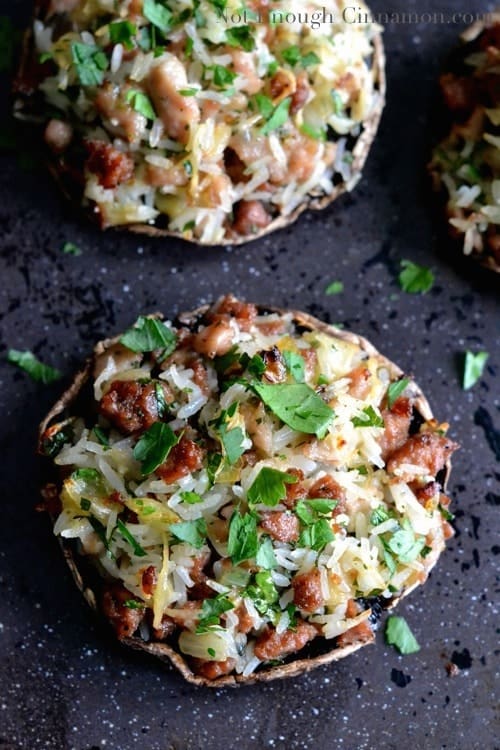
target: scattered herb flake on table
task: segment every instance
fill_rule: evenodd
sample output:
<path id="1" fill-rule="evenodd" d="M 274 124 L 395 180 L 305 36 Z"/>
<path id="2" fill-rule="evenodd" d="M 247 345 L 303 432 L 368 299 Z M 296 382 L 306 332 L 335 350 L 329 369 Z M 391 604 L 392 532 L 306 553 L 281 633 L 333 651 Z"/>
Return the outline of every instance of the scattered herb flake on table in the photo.
<path id="1" fill-rule="evenodd" d="M 344 289 L 344 285 L 342 281 L 333 281 L 326 287 L 325 292 L 326 295 L 336 295 L 342 293 Z"/>
<path id="2" fill-rule="evenodd" d="M 22 351 L 10 349 L 7 356 L 9 362 L 16 365 L 25 371 L 36 381 L 45 384 L 49 384 L 58 380 L 62 377 L 60 371 L 50 366 L 43 363 L 30 351 Z"/>
<path id="3" fill-rule="evenodd" d="M 408 624 L 403 617 L 391 615 L 386 621 L 385 634 L 387 643 L 396 647 L 401 654 L 405 655 L 415 653 L 419 651 L 420 647 Z"/>
<path id="4" fill-rule="evenodd" d="M 468 350 L 465 354 L 463 381 L 463 389 L 468 390 L 474 386 L 482 376 L 489 354 L 484 351 L 479 352 L 475 354 L 469 351 Z"/>
<path id="5" fill-rule="evenodd" d="M 79 256 L 82 254 L 82 250 L 74 243 L 70 242 L 65 242 L 62 248 L 62 252 L 66 255 Z"/>
<path id="6" fill-rule="evenodd" d="M 435 279 L 434 274 L 431 269 L 419 265 L 407 260 L 401 260 L 401 267 L 402 269 L 399 275 L 399 282 L 403 291 L 413 294 L 424 293 L 428 292 L 432 288 Z"/>

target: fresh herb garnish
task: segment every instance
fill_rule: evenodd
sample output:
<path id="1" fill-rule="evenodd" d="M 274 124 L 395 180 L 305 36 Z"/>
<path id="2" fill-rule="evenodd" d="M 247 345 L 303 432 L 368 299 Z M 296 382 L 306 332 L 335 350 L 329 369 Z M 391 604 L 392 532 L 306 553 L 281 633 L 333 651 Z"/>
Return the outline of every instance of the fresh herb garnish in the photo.
<path id="1" fill-rule="evenodd" d="M 415 294 L 420 293 L 425 293 L 430 290 L 433 285 L 435 278 L 431 269 L 419 265 L 407 260 L 402 260 L 401 265 L 402 269 L 399 275 L 399 283 L 404 292 Z"/>
<path id="2" fill-rule="evenodd" d="M 142 609 L 145 607 L 144 603 L 134 599 L 129 599 L 123 602 L 123 606 L 130 609 L 136 609 L 134 610 Z"/>
<path id="3" fill-rule="evenodd" d="M 177 523 L 170 525 L 169 529 L 173 536 L 179 541 L 189 544 L 199 550 L 204 545 L 207 534 L 207 530 L 206 523 L 204 518 L 200 518 L 195 520 Z"/>
<path id="4" fill-rule="evenodd" d="M 210 452 L 207 455 L 207 464 L 206 468 L 209 481 L 211 487 L 215 482 L 215 480 L 223 462 L 223 457 L 220 453 Z"/>
<path id="5" fill-rule="evenodd" d="M 336 295 L 342 293 L 344 289 L 344 285 L 342 281 L 333 281 L 326 287 L 325 292 L 326 295 Z"/>
<path id="6" fill-rule="evenodd" d="M 308 434 L 314 434 L 320 439 L 324 438 L 335 415 L 333 410 L 325 403 L 315 391 L 306 384 L 299 383 L 293 384 L 269 384 L 254 382 L 251 386 L 268 408 L 286 424 L 293 429 Z"/>
<path id="7" fill-rule="evenodd" d="M 54 434 L 42 440 L 41 449 L 44 455 L 53 458 L 58 454 L 64 445 L 64 444 L 73 442 L 74 437 L 74 433 L 72 424 L 67 424 L 60 429 Z"/>
<path id="8" fill-rule="evenodd" d="M 203 502 L 203 498 L 197 493 L 190 491 L 182 491 L 180 494 L 182 501 L 191 504 L 197 504 Z"/>
<path id="9" fill-rule="evenodd" d="M 263 135 L 267 135 L 280 127 L 286 123 L 289 117 L 289 110 L 291 101 L 291 97 L 287 97 L 280 102 L 273 110 L 266 123 L 263 127 L 261 131 Z"/>
<path id="10" fill-rule="evenodd" d="M 133 40 L 137 32 L 137 28 L 134 24 L 127 20 L 123 21 L 119 21 L 110 23 L 109 28 L 110 39 L 113 44 L 121 43 L 128 50 L 133 49 L 134 45 Z"/>
<path id="11" fill-rule="evenodd" d="M 262 615 L 267 615 L 272 608 L 278 601 L 279 597 L 279 593 L 273 581 L 269 571 L 262 571 L 255 574 L 254 578 L 252 583 L 248 585 L 243 594 L 252 600 L 257 611 Z"/>
<path id="12" fill-rule="evenodd" d="M 176 334 L 162 322 L 154 318 L 140 316 L 135 325 L 123 334 L 120 339 L 120 343 L 134 352 L 148 352 L 158 349 L 163 349 L 162 358 L 166 357 L 174 351 L 176 346 L 177 340 Z"/>
<path id="13" fill-rule="evenodd" d="M 370 405 L 362 410 L 361 415 L 351 419 L 352 424 L 356 427 L 371 427 L 384 428 L 384 421 L 382 417 L 375 412 L 374 408 Z"/>
<path id="14" fill-rule="evenodd" d="M 65 242 L 62 248 L 62 253 L 67 255 L 78 256 L 82 255 L 82 251 L 75 243 L 69 242 Z"/>
<path id="15" fill-rule="evenodd" d="M 292 45 L 281 52 L 282 57 L 289 65 L 293 67 L 299 64 L 301 67 L 306 68 L 312 65 L 316 65 L 321 62 L 319 57 L 313 52 L 309 52 L 304 55 L 301 52 L 300 47 L 296 45 Z"/>
<path id="16" fill-rule="evenodd" d="M 405 655 L 415 653 L 419 651 L 420 647 L 405 619 L 402 617 L 392 615 L 386 620 L 385 635 L 387 643 L 396 647 L 400 653 Z"/>
<path id="17" fill-rule="evenodd" d="M 302 522 L 307 525 L 312 525 L 318 520 L 321 515 L 330 515 L 332 511 L 337 505 L 339 501 L 324 499 L 314 499 L 310 500 L 300 500 L 295 507 L 295 513 Z"/>
<path id="18" fill-rule="evenodd" d="M 87 520 L 88 520 L 92 527 L 95 532 L 104 546 L 107 552 L 108 556 L 114 559 L 114 556 L 110 549 L 110 542 L 106 535 L 106 529 L 102 523 L 98 519 L 93 516 L 89 516 Z"/>
<path id="19" fill-rule="evenodd" d="M 446 521 L 450 521 L 454 520 L 455 516 L 446 508 L 441 504 L 438 504 L 438 509 L 441 514 L 441 515 Z"/>
<path id="20" fill-rule="evenodd" d="M 297 545 L 299 547 L 307 547 L 319 552 L 323 550 L 325 546 L 335 538 L 335 536 L 326 518 L 321 518 L 303 529 L 300 535 Z"/>
<path id="21" fill-rule="evenodd" d="M 261 503 L 267 506 L 272 507 L 276 505 L 286 497 L 286 484 L 293 484 L 297 482 L 297 477 L 291 474 L 285 473 L 269 467 L 263 467 L 250 487 L 247 494 L 247 499 L 250 504 L 257 504 Z"/>
<path id="22" fill-rule="evenodd" d="M 213 72 L 213 81 L 215 85 L 223 89 L 231 85 L 237 76 L 237 74 L 229 70 L 225 67 L 221 65 L 215 65 L 210 68 Z"/>
<path id="23" fill-rule="evenodd" d="M 188 97 L 194 96 L 198 93 L 199 89 L 197 88 L 192 87 L 188 87 L 188 88 L 179 89 L 178 92 L 181 96 Z"/>
<path id="24" fill-rule="evenodd" d="M 85 511 L 89 511 L 91 507 L 91 502 L 89 499 L 82 497 L 80 500 L 80 508 Z"/>
<path id="25" fill-rule="evenodd" d="M 225 33 L 227 44 L 232 47 L 242 48 L 244 50 L 248 52 L 252 51 L 255 47 L 255 40 L 250 27 L 247 25 L 227 29 Z"/>
<path id="26" fill-rule="evenodd" d="M 403 378 L 398 381 L 391 383 L 388 388 L 387 393 L 387 403 L 390 410 L 395 402 L 404 391 L 410 382 L 410 378 Z"/>
<path id="27" fill-rule="evenodd" d="M 195 633 L 200 634 L 205 633 L 218 628 L 220 625 L 220 618 L 222 614 L 234 608 L 234 605 L 223 593 L 213 598 L 204 600 L 200 613 L 200 617 Z"/>
<path id="28" fill-rule="evenodd" d="M 98 425 L 93 426 L 93 431 L 98 441 L 104 448 L 110 448 L 109 438 L 104 429 Z"/>
<path id="29" fill-rule="evenodd" d="M 156 120 L 156 114 L 151 100 L 148 95 L 138 89 L 130 89 L 126 95 L 126 101 L 131 104 L 134 111 L 144 116 L 148 120 Z"/>
<path id="30" fill-rule="evenodd" d="M 388 551 L 392 552 L 398 559 L 401 563 L 408 563 L 413 561 L 420 555 L 421 551 L 425 545 L 425 537 L 416 538 L 415 534 L 406 518 L 402 523 L 402 527 L 393 534 L 386 544 Z"/>
<path id="31" fill-rule="evenodd" d="M 140 557 L 144 557 L 147 553 L 137 541 L 124 523 L 118 518 L 116 525 L 119 532 L 125 541 L 129 543 L 133 550 L 135 556 Z"/>
<path id="32" fill-rule="evenodd" d="M 99 86 L 103 83 L 104 77 L 104 73 L 107 69 L 108 65 L 108 59 L 105 53 L 97 46 L 78 42 L 71 42 L 71 51 L 72 57 L 80 82 L 84 86 Z"/>
<path id="33" fill-rule="evenodd" d="M 254 513 L 247 513 L 242 515 L 236 510 L 231 518 L 229 526 L 228 549 L 228 554 L 234 566 L 245 560 L 255 558 L 258 550 L 257 517 Z"/>
<path id="34" fill-rule="evenodd" d="M 159 422 L 155 422 L 140 438 L 136 444 L 133 451 L 133 455 L 136 460 L 141 462 L 141 474 L 146 475 L 152 473 L 165 461 L 171 449 L 179 442 L 180 436 L 177 436 L 167 424 Z"/>
<path id="35" fill-rule="evenodd" d="M 168 406 L 165 397 L 165 393 L 161 383 L 157 382 L 154 385 L 155 390 L 155 394 L 157 405 L 157 412 L 160 419 L 164 418 L 168 413 Z"/>
<path id="36" fill-rule="evenodd" d="M 393 513 L 386 508 L 382 505 L 380 505 L 373 510 L 370 516 L 370 522 L 372 526 L 377 526 L 394 517 Z"/>
<path id="37" fill-rule="evenodd" d="M 172 16 L 173 16 L 172 12 L 164 5 L 154 0 L 144 0 L 144 3 L 142 11 L 142 15 L 154 25 L 158 29 L 164 33 L 168 32 L 171 27 Z"/>
<path id="38" fill-rule="evenodd" d="M 342 114 L 344 108 L 344 104 L 341 96 L 339 92 L 335 90 L 331 90 L 331 96 L 333 101 L 334 109 L 334 113 L 338 116 Z"/>
<path id="39" fill-rule="evenodd" d="M 302 133 L 315 140 L 324 141 L 327 139 L 327 133 L 325 128 L 316 128 L 306 123 L 302 123 L 299 125 L 299 129 Z"/>
<path id="40" fill-rule="evenodd" d="M 216 421 L 216 426 L 224 451 L 227 460 L 230 465 L 234 465 L 245 451 L 244 442 L 246 438 L 244 431 L 240 426 L 233 426 L 236 414 L 239 405 L 235 402 L 227 410 L 223 410 L 220 416 Z"/>
<path id="41" fill-rule="evenodd" d="M 48 365 L 43 364 L 31 351 L 22 351 L 10 349 L 7 355 L 7 360 L 11 363 L 16 365 L 28 373 L 33 380 L 45 384 L 49 384 L 59 380 L 62 376 L 60 371 Z"/>
<path id="42" fill-rule="evenodd" d="M 467 351 L 465 355 L 463 381 L 463 389 L 467 390 L 473 387 L 478 381 L 482 375 L 489 356 L 488 352 L 482 351 L 475 354 L 469 351 Z"/>
<path id="43" fill-rule="evenodd" d="M 278 564 L 276 558 L 271 538 L 267 536 L 260 541 L 256 556 L 256 566 L 265 570 L 271 570 L 277 567 Z"/>
<path id="44" fill-rule="evenodd" d="M 261 355 L 257 354 L 253 355 L 251 358 L 245 353 L 243 353 L 239 360 L 241 366 L 257 377 L 260 377 L 266 370 L 266 365 Z"/>
<path id="45" fill-rule="evenodd" d="M 304 358 L 299 354 L 292 351 L 285 351 L 282 352 L 287 370 L 297 383 L 303 383 L 305 380 L 305 365 Z"/>

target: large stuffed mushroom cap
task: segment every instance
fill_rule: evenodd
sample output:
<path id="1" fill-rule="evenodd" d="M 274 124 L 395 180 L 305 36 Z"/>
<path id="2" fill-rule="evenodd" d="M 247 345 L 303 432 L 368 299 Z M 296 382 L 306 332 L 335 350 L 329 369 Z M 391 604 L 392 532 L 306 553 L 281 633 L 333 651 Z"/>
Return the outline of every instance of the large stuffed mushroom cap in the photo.
<path id="1" fill-rule="evenodd" d="M 172 662 L 190 682 L 212 686 L 240 684 L 296 674 L 341 658 L 372 641 L 376 615 L 425 581 L 451 533 L 445 486 L 451 454 L 458 446 L 445 436 L 447 425 L 436 422 L 417 385 L 361 337 L 329 326 L 303 313 L 262 309 L 229 296 L 169 324 L 156 316 L 142 317 L 123 336 L 100 343 L 90 361 L 41 426 L 40 451 L 51 458 L 52 481 L 43 492 L 74 577 L 88 600 L 106 618 L 121 641 Z"/>
<path id="2" fill-rule="evenodd" d="M 344 3 L 336 0 L 326 6 L 314 0 L 297 0 L 292 8 L 283 0 L 272 4 L 251 2 L 243 12 L 237 0 L 188 2 L 141 0 L 113 3 L 102 0 L 39 0 L 33 28 L 26 37 L 23 62 L 15 83 L 17 116 L 37 122 L 43 129 L 51 168 L 65 192 L 105 228 L 123 226 L 154 235 L 174 235 L 205 245 L 242 243 L 292 222 L 306 208 L 322 208 L 356 183 L 375 135 L 385 99 L 384 58 L 380 30 L 362 5 L 357 23 L 344 20 Z"/>

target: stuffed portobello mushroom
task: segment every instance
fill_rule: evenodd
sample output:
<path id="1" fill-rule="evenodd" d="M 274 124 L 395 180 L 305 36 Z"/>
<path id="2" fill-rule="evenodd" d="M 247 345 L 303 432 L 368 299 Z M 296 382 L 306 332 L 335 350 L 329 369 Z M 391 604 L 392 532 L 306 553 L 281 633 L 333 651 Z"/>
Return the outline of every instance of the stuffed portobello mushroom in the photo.
<path id="1" fill-rule="evenodd" d="M 379 26 L 371 23 L 349 23 L 343 19 L 344 0 L 332 0 L 326 5 L 318 0 L 278 0 L 272 4 L 254 0 L 244 7 L 236 0 L 127 0 L 117 3 L 106 0 L 37 0 L 33 29 L 26 35 L 23 61 L 15 83 L 17 117 L 37 122 L 42 129 L 51 168 L 66 194 L 104 227 L 124 226 L 149 234 L 178 236 L 204 245 L 241 243 L 292 222 L 306 208 L 322 208 L 356 184 L 378 126 L 384 102 L 384 56 Z"/>
<path id="2" fill-rule="evenodd" d="M 451 58 L 449 71 L 441 75 L 440 84 L 451 127 L 445 139 L 435 148 L 429 168 L 435 187 L 444 197 L 450 233 L 462 244 L 464 254 L 470 256 L 491 270 L 500 271 L 500 13 L 492 13 L 487 21 L 477 23 L 462 34 L 462 46 Z"/>
<path id="3" fill-rule="evenodd" d="M 436 422 L 418 386 L 363 339 L 301 313 L 262 309 L 229 296 L 170 323 L 158 316 L 142 317 L 121 337 L 104 341 L 41 426 L 40 451 L 51 458 L 52 480 L 44 489 L 45 504 L 78 584 L 90 604 L 105 616 L 122 642 L 172 662 L 190 682 L 211 686 L 232 685 L 292 675 L 341 658 L 374 640 L 375 616 L 425 581 L 452 532 L 445 488 L 450 456 L 458 446 L 446 437 L 447 425 Z"/>

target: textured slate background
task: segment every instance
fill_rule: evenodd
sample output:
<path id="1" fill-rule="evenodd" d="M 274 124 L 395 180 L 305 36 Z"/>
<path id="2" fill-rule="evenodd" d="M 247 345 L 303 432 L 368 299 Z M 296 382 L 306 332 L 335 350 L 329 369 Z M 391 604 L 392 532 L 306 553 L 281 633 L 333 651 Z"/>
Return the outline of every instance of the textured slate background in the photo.
<path id="1" fill-rule="evenodd" d="M 42 168 L 28 170 L 21 151 L 0 156 L 1 335 L 0 340 L 1 485 L 0 564 L 0 748 L 7 750 L 133 750 L 192 750 L 230 747 L 286 750 L 339 747 L 347 750 L 412 745 L 422 750 L 500 747 L 495 691 L 495 557 L 500 549 L 495 531 L 500 497 L 500 447 L 498 278 L 448 259 L 449 244 L 436 236 L 423 169 L 428 151 L 438 69 L 462 25 L 418 24 L 387 27 L 389 98 L 381 129 L 359 189 L 322 214 L 304 216 L 297 224 L 259 243 L 232 250 L 195 249 L 180 242 L 162 242 L 120 233 L 100 234 L 70 213 Z M 121 649 L 95 621 L 74 587 L 46 519 L 33 511 L 41 467 L 33 454 L 36 426 L 62 386 L 40 387 L 4 361 L 7 347 L 31 349 L 69 376 L 98 338 L 128 326 L 140 312 L 161 308 L 168 317 L 231 290 L 253 301 L 301 308 L 368 336 L 381 350 L 418 378 L 439 417 L 451 422 L 451 435 L 462 443 L 450 485 L 455 504 L 457 534 L 427 584 L 400 607 L 423 647 L 418 655 L 402 657 L 385 645 L 380 632 L 376 644 L 340 663 L 293 680 L 229 691 L 192 688 L 158 662 Z M 402 257 L 434 267 L 437 282 L 425 297 L 403 294 L 395 278 Z M 485 376 L 472 392 L 464 393 L 459 386 L 460 353 L 468 348 L 492 353 Z M 10 15 L 19 28 L 28 20 L 30 2 L 0 0 L 0 13 Z M 476 0 L 461 4 L 418 2 L 419 11 L 487 10 L 487 6 Z M 373 0 L 375 10 L 416 11 L 417 2 Z M 84 250 L 80 257 L 65 256 L 59 251 L 65 241 L 74 241 Z M 345 283 L 341 296 L 325 297 L 325 285 L 336 278 Z M 458 676 L 448 677 L 445 666 L 451 659 L 458 667 Z M 7 76 L 2 77 L 3 111 L 7 111 Z"/>

